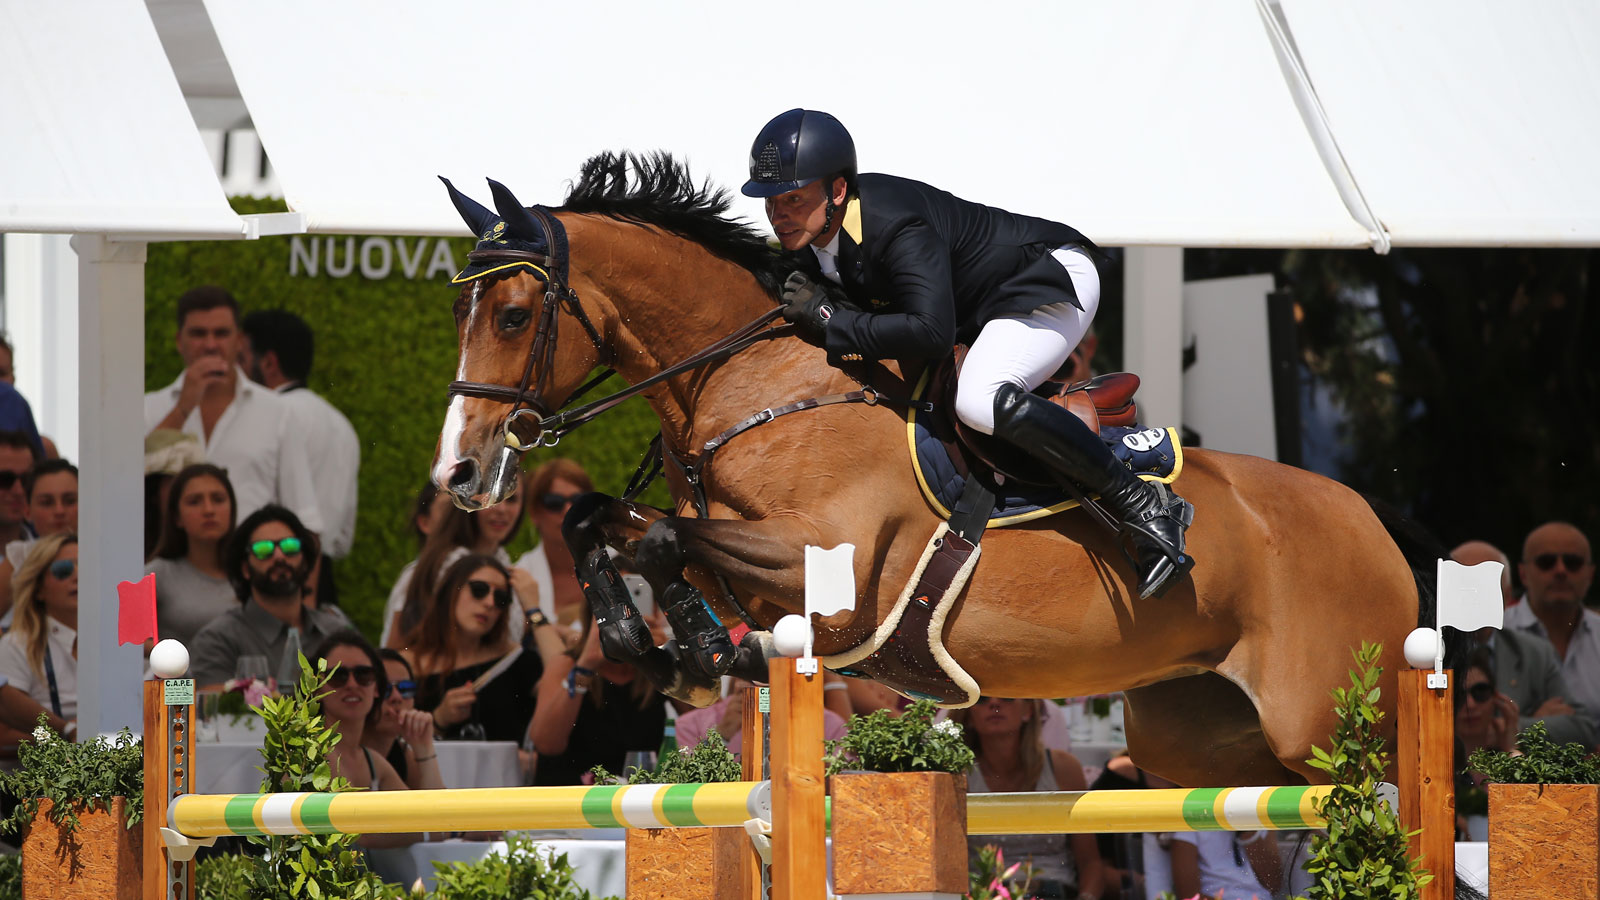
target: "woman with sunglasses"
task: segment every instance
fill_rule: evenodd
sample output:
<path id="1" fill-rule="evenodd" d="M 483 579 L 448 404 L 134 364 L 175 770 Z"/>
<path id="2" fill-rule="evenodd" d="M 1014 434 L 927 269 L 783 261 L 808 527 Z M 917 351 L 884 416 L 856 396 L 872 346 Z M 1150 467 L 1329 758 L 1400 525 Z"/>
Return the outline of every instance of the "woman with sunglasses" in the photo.
<path id="1" fill-rule="evenodd" d="M 46 459 L 36 463 L 18 479 L 23 487 L 28 520 L 33 529 L 32 536 L 6 543 L 0 562 L 0 614 L 8 613 L 11 607 L 11 579 L 37 538 L 77 530 L 78 468 L 63 459 Z M 14 472 L 0 471 L 0 476 L 16 477 Z"/>
<path id="2" fill-rule="evenodd" d="M 513 584 L 525 605 L 530 611 L 535 606 L 549 622 L 575 629 L 580 627 L 586 614 L 586 606 L 574 561 L 561 533 L 562 522 L 572 502 L 585 493 L 593 491 L 592 480 L 578 463 L 569 459 L 557 458 L 544 463 L 529 476 L 525 500 L 526 515 L 539 535 L 539 543 L 517 560 L 513 575 L 525 577 L 537 598 L 531 601 L 521 595 L 529 590 L 520 579 Z"/>
<path id="3" fill-rule="evenodd" d="M 211 621 L 239 605 L 222 562 L 222 549 L 233 532 L 237 513 L 235 495 L 226 471 L 216 466 L 204 463 L 187 466 L 175 476 L 170 490 L 155 551 L 146 570 L 156 575 L 157 607 L 161 638 L 173 638 L 189 646 L 195 634 Z"/>
<path id="4" fill-rule="evenodd" d="M 512 565 L 504 546 L 514 538 L 520 524 L 520 493 L 515 493 L 504 502 L 480 511 L 467 512 L 445 502 L 439 518 L 427 527 L 427 535 L 417 559 L 403 568 L 386 602 L 380 646 L 405 649 L 402 639 L 427 617 L 435 594 L 447 569 L 462 557 L 470 553 L 495 558 L 503 568 Z M 521 616 L 514 616 L 510 624 L 513 640 L 520 640 L 523 632 Z"/>
<path id="5" fill-rule="evenodd" d="M 963 726 L 963 738 L 975 755 L 974 767 L 968 774 L 968 792 L 1084 791 L 1086 786 L 1081 763 L 1069 753 L 1046 748 L 1041 735 L 1044 700 L 981 697 L 973 707 L 952 711 L 949 719 Z M 1052 898 L 1100 898 L 1106 889 L 1099 850 L 1093 835 L 970 835 L 969 848 L 974 854 L 987 844 L 1002 848 L 1007 863 L 1029 862 L 1035 868 L 1036 880 L 1029 894 L 1048 900 Z"/>
<path id="6" fill-rule="evenodd" d="M 0 708 L 6 721 L 24 732 L 32 730 L 40 713 L 45 713 L 52 728 L 69 737 L 75 734 L 78 601 L 77 538 L 72 531 L 37 539 L 12 578 L 12 589 L 15 602 L 13 628 L 0 638 L 0 674 L 8 681 L 0 690 Z"/>
<path id="7" fill-rule="evenodd" d="M 405 783 L 412 789 L 439 789 L 444 787 L 434 744 L 432 719 L 429 714 L 415 708 L 416 685 L 410 665 L 398 651 L 386 648 L 378 651 L 387 683 L 387 691 L 380 700 L 381 715 L 363 734 L 363 745 L 386 759 Z"/>
<path id="8" fill-rule="evenodd" d="M 416 708 L 430 713 L 436 733 L 447 739 L 470 739 L 520 742 L 534 711 L 534 687 L 544 669 L 539 653 L 523 649 L 513 637 L 507 621 L 513 604 L 507 567 L 495 558 L 471 553 L 451 563 L 426 618 L 419 622 L 405 638 L 402 653 L 417 677 Z"/>
<path id="9" fill-rule="evenodd" d="M 388 693 L 389 681 L 378 654 L 359 632 L 348 629 L 332 633 L 319 644 L 308 658 L 325 660 L 329 676 L 320 704 L 325 721 L 341 738 L 330 752 L 327 760 L 332 775 L 345 778 L 356 788 L 377 791 L 405 790 L 410 788 L 382 755 L 365 746 L 364 737 L 383 716 L 380 697 Z M 364 834 L 357 843 L 369 849 L 407 846 L 429 838 L 428 834 Z"/>

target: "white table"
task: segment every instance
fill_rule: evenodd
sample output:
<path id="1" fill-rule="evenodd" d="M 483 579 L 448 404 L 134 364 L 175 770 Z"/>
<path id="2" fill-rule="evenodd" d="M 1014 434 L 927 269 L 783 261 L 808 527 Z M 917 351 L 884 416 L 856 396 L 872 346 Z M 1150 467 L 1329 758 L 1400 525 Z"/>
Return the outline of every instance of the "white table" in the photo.
<path id="1" fill-rule="evenodd" d="M 442 779 L 446 788 L 474 788 L 520 786 L 523 780 L 515 742 L 437 741 L 435 745 Z M 255 793 L 261 788 L 261 743 L 257 741 L 221 741 L 194 743 L 195 793 L 210 794 Z"/>

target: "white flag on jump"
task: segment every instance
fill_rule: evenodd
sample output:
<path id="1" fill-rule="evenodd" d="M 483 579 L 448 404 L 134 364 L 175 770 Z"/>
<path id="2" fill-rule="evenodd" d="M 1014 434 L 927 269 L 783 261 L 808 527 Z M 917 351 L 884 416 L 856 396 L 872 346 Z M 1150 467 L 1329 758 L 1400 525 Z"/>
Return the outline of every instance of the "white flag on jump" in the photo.
<path id="1" fill-rule="evenodd" d="M 1438 626 L 1449 625 L 1463 631 L 1475 631 L 1482 627 L 1503 628 L 1504 612 L 1501 580 L 1504 567 L 1500 562 L 1488 561 L 1470 567 L 1448 560 L 1439 560 L 1437 576 Z"/>
<path id="2" fill-rule="evenodd" d="M 842 611 L 854 611 L 856 601 L 856 590 L 853 566 L 854 544 L 842 543 L 830 550 L 810 545 L 805 546 L 805 610 L 808 620 L 812 614 L 827 616 Z"/>

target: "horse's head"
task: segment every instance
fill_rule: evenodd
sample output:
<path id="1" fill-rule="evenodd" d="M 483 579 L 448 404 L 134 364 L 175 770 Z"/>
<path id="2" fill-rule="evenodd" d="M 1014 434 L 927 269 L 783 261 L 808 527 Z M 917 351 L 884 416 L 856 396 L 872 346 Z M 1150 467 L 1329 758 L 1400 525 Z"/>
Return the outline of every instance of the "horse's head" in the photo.
<path id="1" fill-rule="evenodd" d="M 497 211 L 490 211 L 445 183 L 457 208 L 480 241 L 469 255 L 469 266 L 452 280 L 463 287 L 453 307 L 458 329 L 459 364 L 432 471 L 433 480 L 463 509 L 481 509 L 506 499 L 515 487 L 521 453 L 537 445 L 544 433 L 543 423 L 596 365 L 601 351 L 600 337 L 567 284 L 566 230 L 550 211 L 542 207 L 524 208 L 503 185 L 489 181 Z M 568 319 L 568 338 L 557 340 L 561 319 Z"/>

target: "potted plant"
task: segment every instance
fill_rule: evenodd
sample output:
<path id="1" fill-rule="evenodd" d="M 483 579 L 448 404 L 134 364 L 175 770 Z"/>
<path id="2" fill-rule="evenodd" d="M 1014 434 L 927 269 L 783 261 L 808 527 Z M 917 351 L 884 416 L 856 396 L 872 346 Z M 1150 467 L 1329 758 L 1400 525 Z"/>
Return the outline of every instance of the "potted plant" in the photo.
<path id="1" fill-rule="evenodd" d="M 143 768 L 142 741 L 123 728 L 113 739 L 95 738 L 78 744 L 64 739 L 48 726 L 42 714 L 31 741 L 20 744 L 18 770 L 0 774 L 0 788 L 21 799 L 5 824 L 24 833 L 22 852 L 22 883 L 24 896 L 95 900 L 138 900 L 141 890 L 142 830 L 135 827 L 143 818 Z"/>
<path id="2" fill-rule="evenodd" d="M 1482 774 L 1488 783 L 1489 829 L 1489 891 L 1496 900 L 1600 898 L 1600 763 L 1578 743 L 1553 744 L 1543 723 L 1538 721 L 1518 736 L 1516 752 L 1479 748 L 1468 759 L 1468 769 Z"/>
<path id="3" fill-rule="evenodd" d="M 966 774 L 975 757 L 962 739 L 961 726 L 951 721 L 933 722 L 935 707 L 931 701 L 916 701 L 897 718 L 880 709 L 865 717 L 851 716 L 846 737 L 828 743 L 835 891 L 840 895 L 907 893 L 964 894 L 968 887 L 966 831 Z"/>
<path id="4" fill-rule="evenodd" d="M 740 861 L 749 843 L 744 830 L 726 827 L 679 827 L 660 829 L 629 829 L 626 833 L 627 886 L 626 895 L 631 900 L 668 900 L 672 898 L 739 897 L 741 888 Z M 617 782 L 633 785 L 735 782 L 741 779 L 740 760 L 729 751 L 721 734 L 712 728 L 696 748 L 680 752 L 663 751 L 654 769 L 633 768 L 625 779 L 615 778 L 601 766 L 594 769 L 597 784 Z"/>

